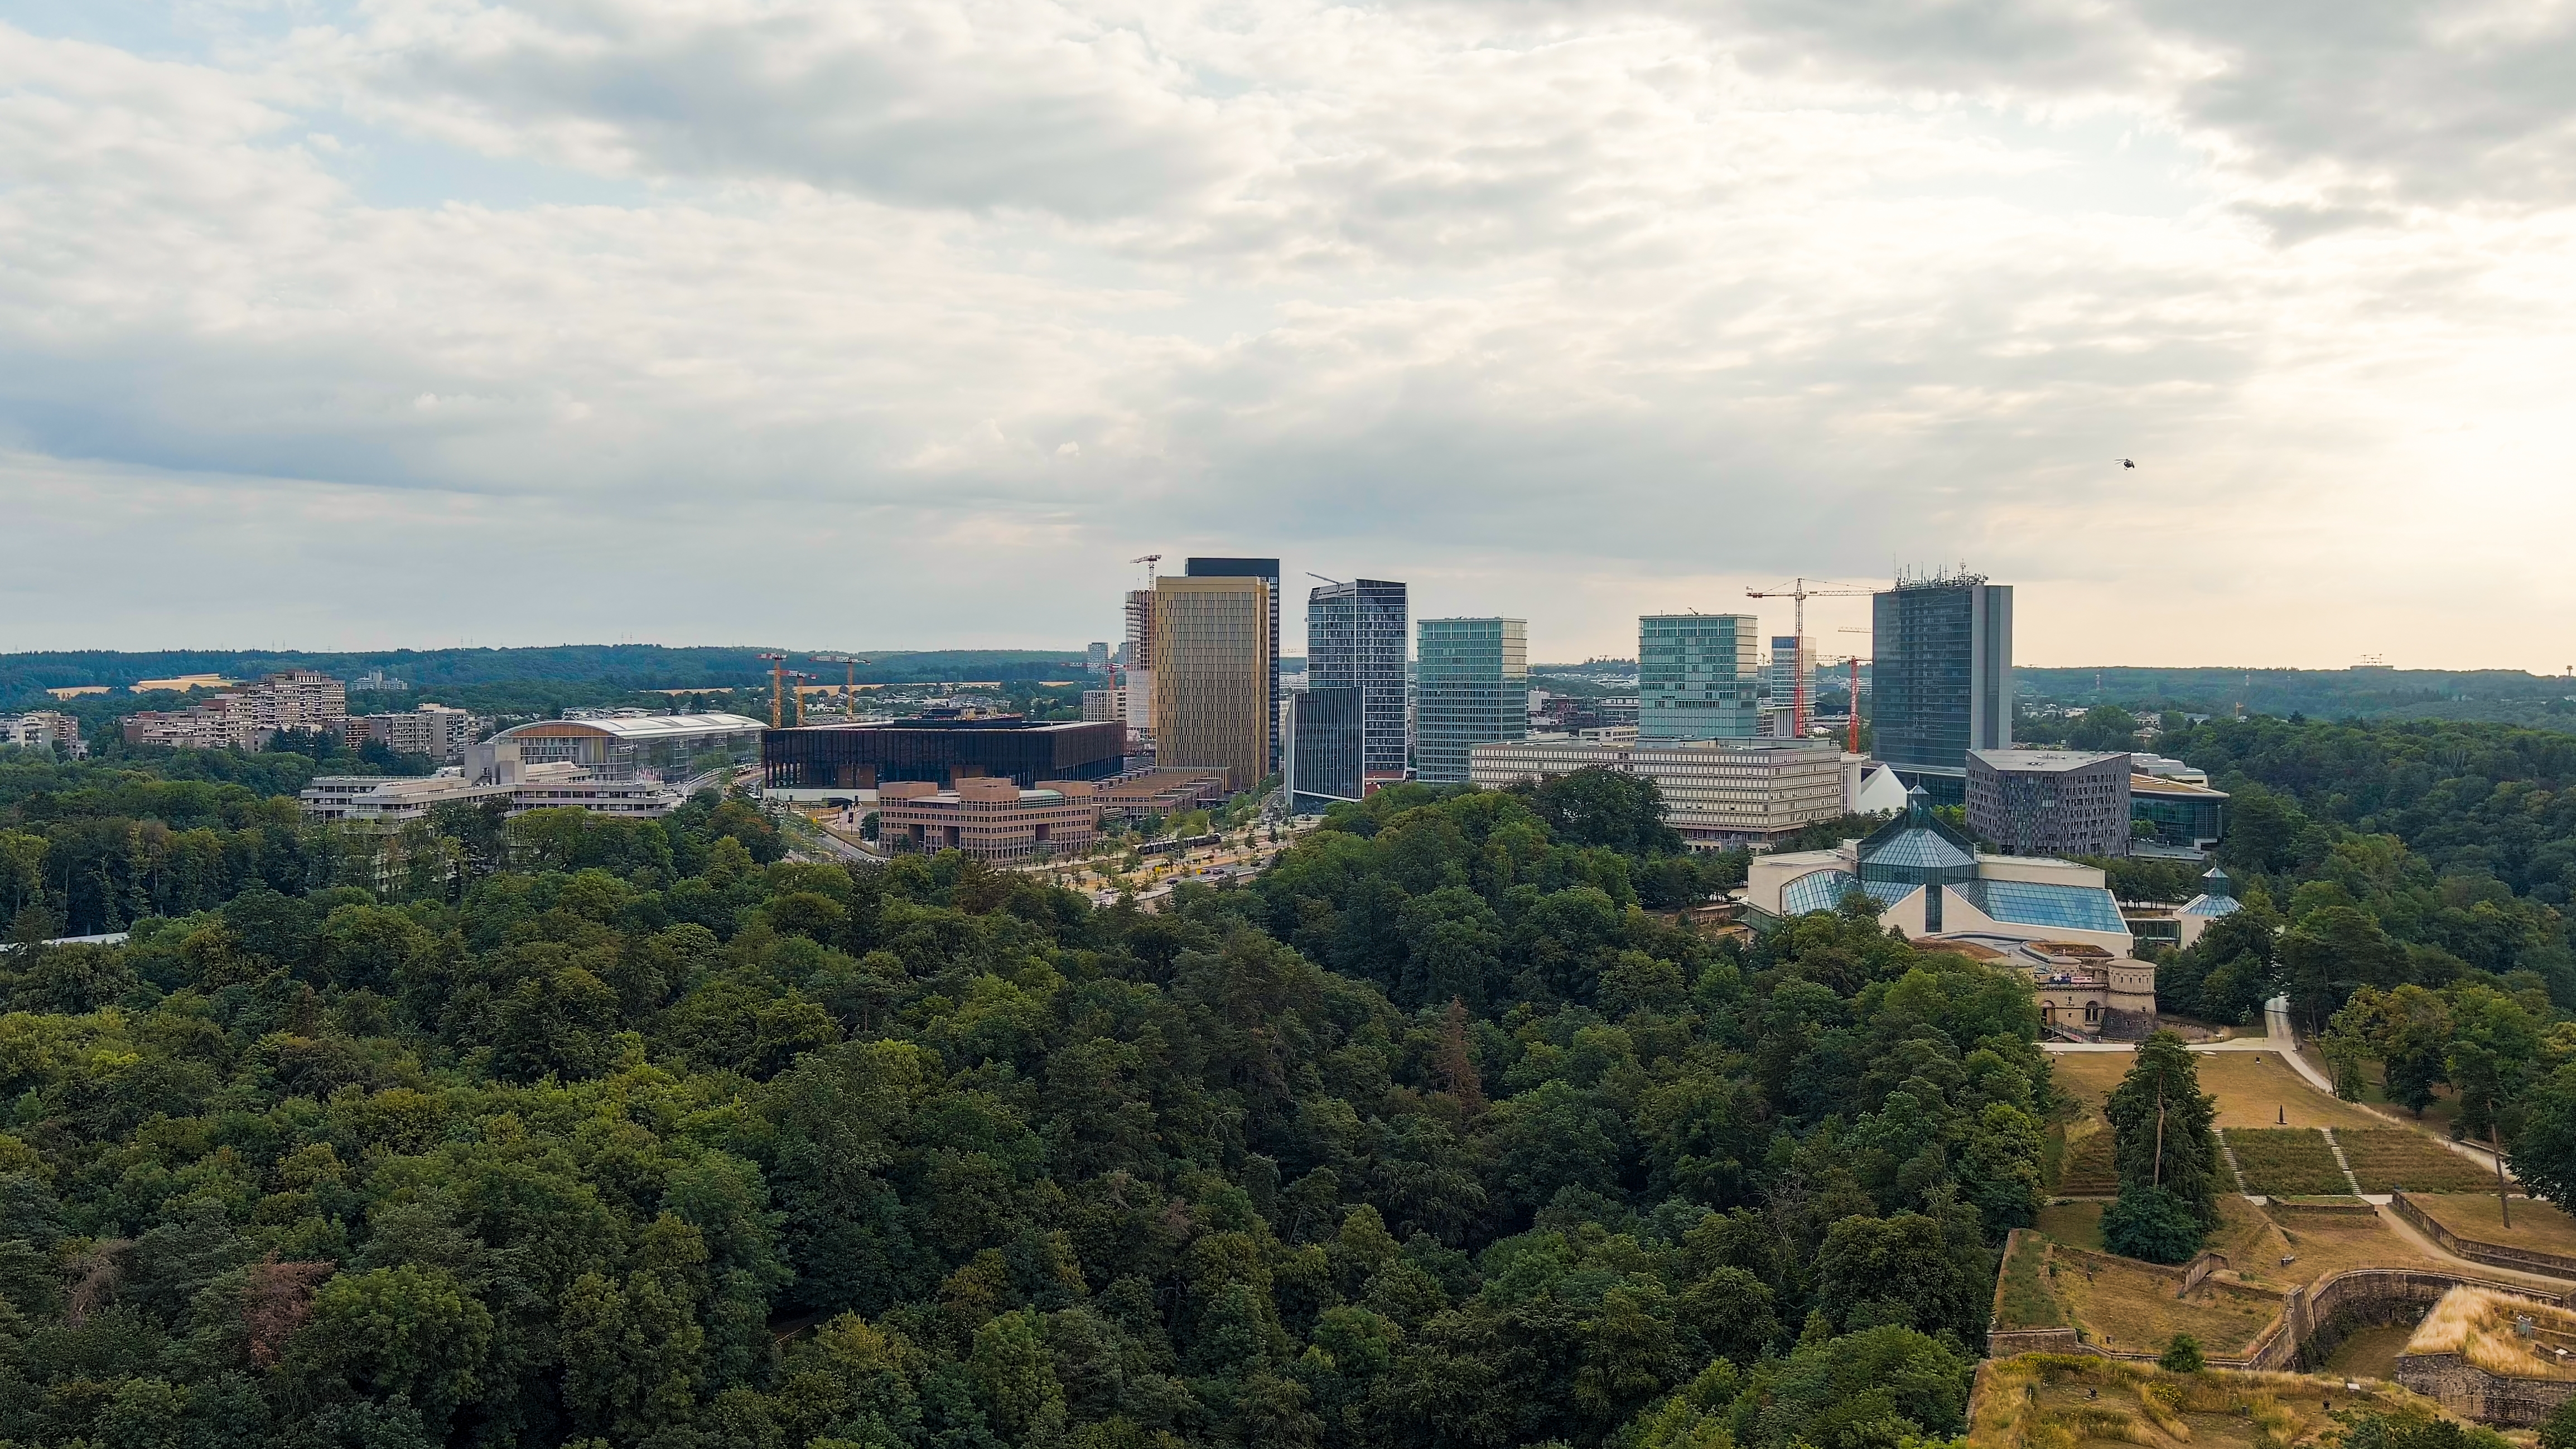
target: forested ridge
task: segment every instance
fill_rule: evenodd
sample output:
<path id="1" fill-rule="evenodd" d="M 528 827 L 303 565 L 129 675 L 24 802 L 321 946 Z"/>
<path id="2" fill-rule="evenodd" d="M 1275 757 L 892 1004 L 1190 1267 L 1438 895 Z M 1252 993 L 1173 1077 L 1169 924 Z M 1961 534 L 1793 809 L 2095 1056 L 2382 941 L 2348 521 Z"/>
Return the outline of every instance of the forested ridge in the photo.
<path id="1" fill-rule="evenodd" d="M 1249 888 L 1181 891 L 1161 915 L 1110 907 L 946 855 L 860 869 L 787 861 L 756 810 L 706 796 L 663 821 L 443 816 L 439 870 L 376 880 L 244 785 L 78 777 L 0 800 L 22 940 L 50 924 L 105 850 L 65 877 L 48 860 L 81 834 L 202 833 L 225 870 L 186 900 L 108 871 L 131 941 L 120 948 L 21 946 L 1 958 L 0 1439 L 44 1445 L 1570 1445 L 1886 1447 L 1957 1433 L 1992 1282 L 1992 1245 L 2034 1210 L 2046 1069 L 2022 985 L 1958 958 L 1922 956 L 1860 919 L 1814 916 L 1745 951 L 1641 909 L 1638 881 L 1676 879 L 1650 796 L 1592 787 L 1536 797 L 1401 788 L 1339 815 Z"/>

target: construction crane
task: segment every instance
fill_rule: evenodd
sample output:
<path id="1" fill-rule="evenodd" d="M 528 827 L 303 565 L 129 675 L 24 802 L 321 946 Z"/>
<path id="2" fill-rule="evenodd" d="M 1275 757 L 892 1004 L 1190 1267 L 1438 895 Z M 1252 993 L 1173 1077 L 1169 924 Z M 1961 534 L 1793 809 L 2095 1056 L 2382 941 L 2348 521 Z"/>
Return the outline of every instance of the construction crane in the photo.
<path id="1" fill-rule="evenodd" d="M 1799 577 L 1786 589 L 1763 590 L 1747 588 L 1747 596 L 1753 598 L 1789 597 L 1794 600 L 1794 647 L 1797 657 L 1794 669 L 1793 737 L 1803 738 L 1809 721 L 1808 681 L 1804 624 L 1804 604 L 1809 597 L 1850 597 L 1871 595 L 1877 591 L 1871 588 L 1836 584 L 1829 580 L 1815 581 L 1830 587 L 1809 588 L 1807 578 Z"/>
<path id="2" fill-rule="evenodd" d="M 798 728 L 804 727 L 805 723 L 803 703 L 806 682 L 817 678 L 817 676 L 797 671 L 787 671 L 787 677 L 797 681 L 795 688 L 795 721 Z"/>
<path id="3" fill-rule="evenodd" d="M 871 660 L 842 653 L 822 653 L 811 656 L 815 660 L 821 662 L 843 662 L 846 667 L 845 689 L 842 698 L 845 713 L 855 713 L 855 666 L 861 663 L 872 663 Z"/>
<path id="4" fill-rule="evenodd" d="M 1865 659 L 1856 654 L 1847 657 L 1849 698 L 1847 729 L 1847 752 L 1859 754 L 1859 726 L 1860 720 L 1858 678 L 1858 667 Z M 1869 634 L 1871 630 L 1844 625 L 1836 632 L 1854 634 Z"/>
<path id="5" fill-rule="evenodd" d="M 1162 556 L 1158 553 L 1151 553 L 1129 560 L 1130 563 L 1140 563 L 1146 565 L 1147 576 L 1145 585 L 1149 590 L 1153 588 L 1155 579 L 1155 567 Z"/>
<path id="6" fill-rule="evenodd" d="M 771 717 L 772 729 L 782 728 L 783 663 L 788 656 L 783 653 L 764 653 L 755 655 L 760 659 L 771 662 L 773 671 L 773 691 Z"/>

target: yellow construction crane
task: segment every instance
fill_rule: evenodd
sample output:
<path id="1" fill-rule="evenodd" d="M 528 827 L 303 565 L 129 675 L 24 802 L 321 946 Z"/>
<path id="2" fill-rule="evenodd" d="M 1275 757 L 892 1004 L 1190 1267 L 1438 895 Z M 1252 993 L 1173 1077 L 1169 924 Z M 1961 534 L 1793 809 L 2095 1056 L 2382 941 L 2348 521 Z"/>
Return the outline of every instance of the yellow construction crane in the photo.
<path id="1" fill-rule="evenodd" d="M 1794 647 L 1798 657 L 1794 669 L 1793 737 L 1804 738 L 1809 721 L 1808 680 L 1804 624 L 1804 602 L 1811 597 L 1850 597 L 1870 595 L 1877 592 L 1874 588 L 1836 584 L 1828 580 L 1815 581 L 1828 587 L 1810 588 L 1805 577 L 1793 579 L 1789 587 L 1769 590 L 1746 589 L 1750 598 L 1791 597 L 1794 601 Z"/>
<path id="2" fill-rule="evenodd" d="M 845 689 L 842 698 L 845 713 L 855 713 L 855 668 L 857 664 L 873 661 L 844 653 L 822 653 L 811 656 L 818 662 L 843 662 L 846 667 Z"/>
<path id="3" fill-rule="evenodd" d="M 773 670 L 773 691 L 771 717 L 771 729 L 782 728 L 783 664 L 788 655 L 781 653 L 770 653 L 764 652 L 755 656 L 760 659 L 771 662 Z"/>

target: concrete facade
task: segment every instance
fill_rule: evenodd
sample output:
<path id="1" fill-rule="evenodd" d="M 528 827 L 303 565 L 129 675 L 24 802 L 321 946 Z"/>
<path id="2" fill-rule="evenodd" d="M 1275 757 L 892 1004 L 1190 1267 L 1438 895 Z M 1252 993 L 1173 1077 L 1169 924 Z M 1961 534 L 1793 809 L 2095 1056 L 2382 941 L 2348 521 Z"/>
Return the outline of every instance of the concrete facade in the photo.
<path id="1" fill-rule="evenodd" d="M 1500 789 L 1523 780 L 1546 780 L 1590 767 L 1653 779 L 1664 799 L 1667 820 L 1694 849 L 1727 849 L 1770 844 L 1810 824 L 1833 819 L 1841 813 L 1844 788 L 1842 759 L 1831 743 L 1764 740 L 1644 741 L 1624 730 L 1593 732 L 1610 739 L 1559 734 L 1535 735 L 1520 741 L 1477 744 L 1471 750 L 1469 780 L 1483 788 Z"/>
<path id="2" fill-rule="evenodd" d="M 1090 782 L 1056 781 L 1026 792 L 1005 779 L 968 779 L 945 792 L 922 782 L 901 782 L 880 788 L 877 805 L 879 840 L 893 849 L 932 852 L 951 848 L 988 863 L 1011 863 L 1049 856 L 1078 855 L 1097 840 L 1100 807 Z"/>

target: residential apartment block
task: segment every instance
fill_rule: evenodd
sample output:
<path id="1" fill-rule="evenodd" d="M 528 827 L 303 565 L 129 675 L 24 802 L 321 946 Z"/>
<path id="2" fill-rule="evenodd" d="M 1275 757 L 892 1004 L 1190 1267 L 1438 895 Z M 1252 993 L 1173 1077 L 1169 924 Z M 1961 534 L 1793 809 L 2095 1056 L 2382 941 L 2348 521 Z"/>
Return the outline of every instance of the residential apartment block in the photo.
<path id="1" fill-rule="evenodd" d="M 344 739 L 353 749 L 371 740 L 381 742 L 394 752 L 425 755 L 441 763 L 459 762 L 483 722 L 468 711 L 426 702 L 412 711 L 348 717 L 343 726 Z"/>
<path id="2" fill-rule="evenodd" d="M 249 685 L 215 695 L 205 703 L 174 711 L 146 711 L 125 717 L 122 728 L 128 745 L 163 745 L 176 748 L 220 748 L 259 749 L 281 729 L 338 731 L 347 715 L 345 686 L 338 679 L 309 670 L 293 670 L 269 675 Z"/>
<path id="3" fill-rule="evenodd" d="M 36 711 L 0 721 L 0 742 L 27 748 L 49 749 L 60 745 L 65 755 L 73 759 L 86 758 L 87 748 L 77 720 L 72 716 L 52 711 Z"/>

